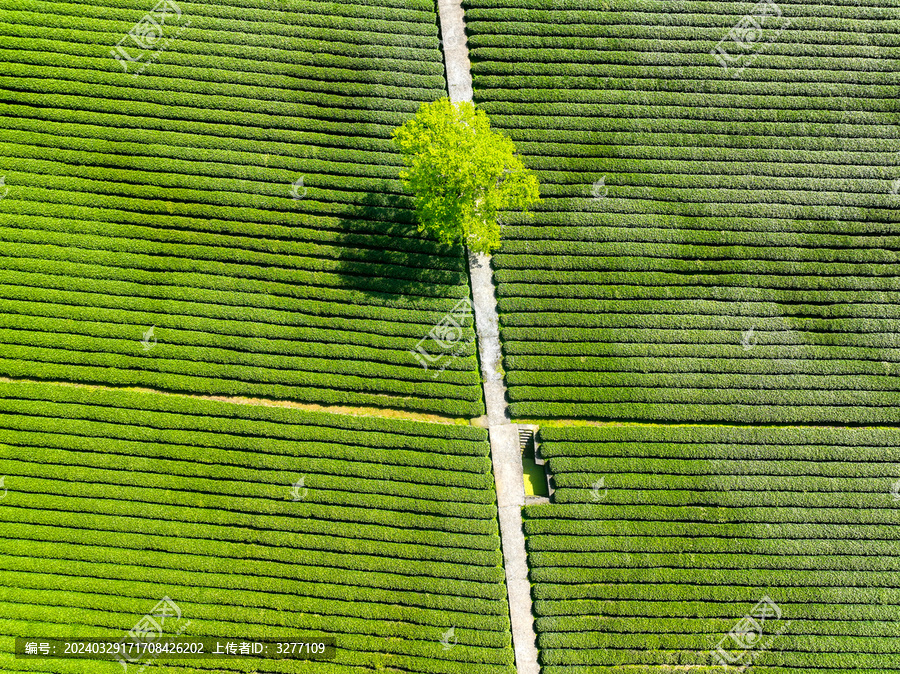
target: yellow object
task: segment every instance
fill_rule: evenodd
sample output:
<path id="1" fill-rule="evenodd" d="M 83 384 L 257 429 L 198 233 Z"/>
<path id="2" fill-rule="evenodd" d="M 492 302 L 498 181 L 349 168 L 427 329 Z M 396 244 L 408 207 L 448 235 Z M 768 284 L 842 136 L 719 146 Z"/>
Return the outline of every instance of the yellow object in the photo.
<path id="1" fill-rule="evenodd" d="M 528 496 L 548 496 L 549 492 L 546 480 L 546 474 L 543 466 L 537 464 L 532 458 L 523 457 L 523 466 L 525 494 Z"/>

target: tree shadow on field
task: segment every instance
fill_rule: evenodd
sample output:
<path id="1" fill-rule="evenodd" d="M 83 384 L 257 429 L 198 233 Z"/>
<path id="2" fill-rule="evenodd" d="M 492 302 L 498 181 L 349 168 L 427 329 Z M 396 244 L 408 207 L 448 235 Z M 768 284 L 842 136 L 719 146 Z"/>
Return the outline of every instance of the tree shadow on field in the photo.
<path id="1" fill-rule="evenodd" d="M 412 199 L 408 196 L 390 192 L 386 185 L 382 190 L 365 193 L 355 203 L 347 205 L 347 210 L 340 221 L 342 249 L 336 270 L 346 287 L 365 293 L 378 303 L 403 308 L 415 308 L 424 298 L 460 298 L 460 290 L 467 282 L 467 271 L 464 247 L 442 245 L 433 238 L 417 230 Z"/>

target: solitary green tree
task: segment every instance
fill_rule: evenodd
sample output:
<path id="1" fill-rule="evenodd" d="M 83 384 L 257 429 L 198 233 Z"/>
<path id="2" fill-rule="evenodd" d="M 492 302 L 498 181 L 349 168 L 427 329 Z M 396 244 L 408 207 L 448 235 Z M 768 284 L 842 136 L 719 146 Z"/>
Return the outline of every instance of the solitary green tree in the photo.
<path id="1" fill-rule="evenodd" d="M 404 187 L 413 193 L 419 230 L 434 233 L 443 244 L 462 243 L 477 252 L 488 253 L 500 245 L 500 226 L 497 219 L 500 210 L 527 210 L 528 206 L 540 202 L 537 178 L 524 167 L 510 138 L 491 129 L 486 113 L 469 102 L 451 103 L 447 97 L 422 105 L 415 116 L 393 132 L 393 141 L 400 151 L 407 166 L 400 174 Z"/>

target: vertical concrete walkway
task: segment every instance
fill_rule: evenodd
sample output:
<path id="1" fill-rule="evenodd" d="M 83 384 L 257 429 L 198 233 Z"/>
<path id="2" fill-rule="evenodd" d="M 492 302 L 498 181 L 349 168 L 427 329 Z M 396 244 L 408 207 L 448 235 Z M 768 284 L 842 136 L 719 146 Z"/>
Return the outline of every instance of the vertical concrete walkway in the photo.
<path id="1" fill-rule="evenodd" d="M 506 398 L 506 389 L 501 372 L 501 351 L 496 300 L 489 255 L 469 254 L 469 268 L 489 429 L 492 461 L 497 493 L 501 539 L 508 594 L 515 661 L 518 674 L 539 674 L 530 588 L 521 510 L 525 503 L 524 479 L 517 426 L 510 423 Z M 459 0 L 438 0 L 442 39 L 446 67 L 449 97 L 452 102 L 472 101 L 473 93 L 469 59 L 465 39 L 464 13 Z"/>
<path id="2" fill-rule="evenodd" d="M 525 502 L 523 474 L 517 426 L 510 424 L 489 426 L 491 453 L 497 494 L 501 540 L 509 602 L 511 627 L 517 674 L 539 674 L 532 608 L 531 586 L 528 577 L 527 559 L 521 509 Z"/>
<path id="3" fill-rule="evenodd" d="M 472 83 L 468 53 L 465 37 L 464 11 L 459 0 L 438 0 L 438 7 L 441 30 L 441 38 L 446 67 L 449 99 L 454 102 L 461 101 L 472 101 L 473 97 Z"/>

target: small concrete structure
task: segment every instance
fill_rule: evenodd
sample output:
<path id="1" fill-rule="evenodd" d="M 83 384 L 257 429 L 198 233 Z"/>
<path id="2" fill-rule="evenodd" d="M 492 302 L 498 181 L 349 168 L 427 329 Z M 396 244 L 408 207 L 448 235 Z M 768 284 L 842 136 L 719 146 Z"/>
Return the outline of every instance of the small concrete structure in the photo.
<path id="1" fill-rule="evenodd" d="M 531 424 L 517 424 L 519 436 L 520 451 L 525 457 L 533 448 L 534 463 L 543 469 L 543 479 L 545 483 L 547 495 L 530 495 L 526 494 L 525 499 L 526 505 L 542 503 L 548 503 L 555 490 L 552 484 L 551 477 L 546 466 L 546 461 L 541 454 L 538 439 L 539 426 Z"/>

